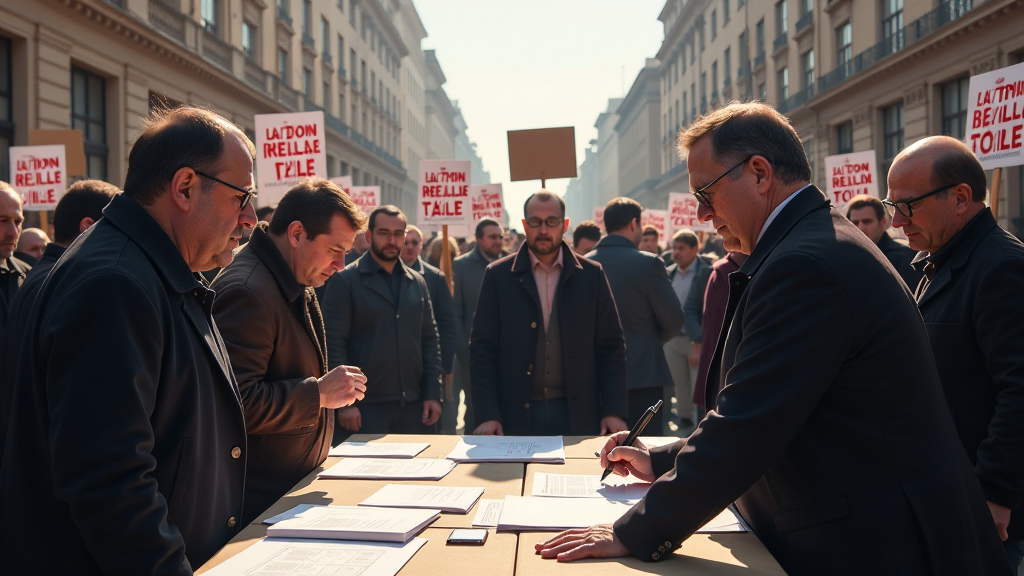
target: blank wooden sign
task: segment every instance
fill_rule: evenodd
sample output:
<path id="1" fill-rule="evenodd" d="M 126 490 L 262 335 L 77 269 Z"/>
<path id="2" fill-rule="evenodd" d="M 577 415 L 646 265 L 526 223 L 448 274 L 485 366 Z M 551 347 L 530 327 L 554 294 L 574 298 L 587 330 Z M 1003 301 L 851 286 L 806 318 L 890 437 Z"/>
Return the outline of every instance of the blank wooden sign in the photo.
<path id="1" fill-rule="evenodd" d="M 561 178 L 573 178 L 577 176 L 577 168 L 573 127 L 561 127 L 539 129 L 507 131 L 511 181 L 516 181 Z"/>
<path id="2" fill-rule="evenodd" d="M 87 176 L 87 170 L 84 151 L 83 137 L 81 129 L 55 130 L 34 130 L 29 130 L 29 144 L 33 146 L 40 145 L 64 145 L 67 165 L 67 176 L 72 177 L 82 177 Z"/>

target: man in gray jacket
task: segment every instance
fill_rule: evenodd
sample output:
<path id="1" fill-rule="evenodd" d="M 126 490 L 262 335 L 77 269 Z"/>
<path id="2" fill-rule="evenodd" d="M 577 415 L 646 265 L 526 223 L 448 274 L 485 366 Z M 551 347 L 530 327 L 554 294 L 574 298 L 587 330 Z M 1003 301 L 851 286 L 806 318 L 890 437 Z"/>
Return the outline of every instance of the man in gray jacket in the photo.
<path id="1" fill-rule="evenodd" d="M 673 387 L 673 382 L 662 346 L 679 333 L 683 325 L 683 314 L 681 304 L 670 284 L 664 264 L 658 256 L 638 250 L 642 232 L 640 221 L 642 206 L 630 198 L 619 197 L 611 200 L 605 207 L 604 221 L 608 234 L 587 257 L 601 264 L 606 272 L 616 304 L 625 337 L 628 381 L 628 423 L 636 422 L 647 408 L 663 398 L 663 389 Z M 663 409 L 650 421 L 648 429 L 660 433 L 662 429 Z"/>

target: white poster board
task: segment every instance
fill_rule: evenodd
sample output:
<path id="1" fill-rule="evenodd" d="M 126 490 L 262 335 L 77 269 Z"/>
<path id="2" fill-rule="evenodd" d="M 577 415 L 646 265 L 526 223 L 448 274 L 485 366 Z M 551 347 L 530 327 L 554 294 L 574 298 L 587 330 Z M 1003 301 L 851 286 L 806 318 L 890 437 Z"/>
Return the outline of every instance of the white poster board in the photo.
<path id="1" fill-rule="evenodd" d="M 344 191 L 348 194 L 353 186 L 352 176 L 348 175 L 347 176 L 343 176 L 332 178 L 331 177 L 330 181 L 338 185 Z"/>
<path id="2" fill-rule="evenodd" d="M 368 216 L 375 209 L 381 205 L 381 191 L 380 186 L 352 186 L 348 191 L 350 197 L 362 210 Z"/>
<path id="3" fill-rule="evenodd" d="M 468 198 L 469 194 L 471 165 L 469 161 L 447 160 L 424 160 L 420 162 L 419 187 L 420 191 L 417 209 L 417 221 L 418 225 L 454 224 L 465 225 L 469 212 Z"/>
<path id="4" fill-rule="evenodd" d="M 53 210 L 66 189 L 67 181 L 67 168 L 64 145 L 47 145 L 43 146 L 14 146 L 9 149 L 9 155 L 11 175 L 11 183 L 23 198 L 23 210 L 32 211 Z"/>
<path id="5" fill-rule="evenodd" d="M 649 225 L 658 230 L 659 237 L 658 242 L 659 246 L 665 247 L 668 239 L 668 232 L 669 210 L 664 210 L 644 209 L 641 215 L 641 226 L 645 227 Z"/>
<path id="6" fill-rule="evenodd" d="M 972 149 L 985 170 L 1024 164 L 1024 77 L 1024 63 L 970 77 L 967 124 L 965 143 Z"/>
<path id="7" fill-rule="evenodd" d="M 690 193 L 671 192 L 669 196 L 669 202 L 668 209 L 669 215 L 668 230 L 667 234 L 671 237 L 677 230 L 688 229 L 692 231 L 715 232 L 714 225 L 710 222 L 701 222 L 698 216 L 699 201 Z"/>
<path id="8" fill-rule="evenodd" d="M 466 224 L 474 230 L 477 223 L 484 218 L 490 218 L 500 223 L 504 222 L 504 206 L 502 184 L 494 184 L 474 185 L 469 187 L 469 217 Z"/>
<path id="9" fill-rule="evenodd" d="M 290 188 L 303 179 L 313 177 L 327 177 L 326 144 L 324 126 L 324 113 L 320 111 L 309 112 L 256 115 L 255 120 L 257 154 L 256 155 L 257 181 L 259 193 L 258 200 L 261 206 L 276 205 Z"/>
<path id="10" fill-rule="evenodd" d="M 846 206 L 855 195 L 867 195 L 878 198 L 878 175 L 875 150 L 858 152 L 824 157 L 824 163 L 827 180 L 826 195 L 839 212 L 845 215 Z"/>

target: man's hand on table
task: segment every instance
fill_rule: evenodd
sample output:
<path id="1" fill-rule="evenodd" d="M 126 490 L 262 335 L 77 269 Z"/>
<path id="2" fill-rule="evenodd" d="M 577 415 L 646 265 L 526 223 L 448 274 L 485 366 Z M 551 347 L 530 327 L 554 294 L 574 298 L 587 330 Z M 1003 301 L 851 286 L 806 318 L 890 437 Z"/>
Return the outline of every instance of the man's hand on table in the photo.
<path id="1" fill-rule="evenodd" d="M 604 417 L 601 421 L 600 435 L 610 434 L 622 431 L 628 431 L 628 428 L 624 420 L 617 416 L 612 415 Z"/>
<path id="2" fill-rule="evenodd" d="M 501 423 L 496 420 L 490 420 L 484 422 L 477 426 L 473 433 L 475 435 L 503 435 L 503 429 Z"/>
<path id="3" fill-rule="evenodd" d="M 656 479 L 654 474 L 649 451 L 646 447 L 638 438 L 632 447 L 621 446 L 620 443 L 624 441 L 629 434 L 629 431 L 621 431 L 610 436 L 599 454 L 601 467 L 606 469 L 610 463 L 615 465 L 613 473 L 622 476 L 627 476 L 631 474 L 642 481 L 652 482 Z"/>
<path id="4" fill-rule="evenodd" d="M 555 558 L 560 562 L 566 562 L 586 558 L 611 558 L 629 556 L 630 552 L 618 539 L 614 533 L 612 525 L 597 525 L 589 528 L 564 531 L 546 542 L 535 544 L 536 552 L 546 559 Z"/>

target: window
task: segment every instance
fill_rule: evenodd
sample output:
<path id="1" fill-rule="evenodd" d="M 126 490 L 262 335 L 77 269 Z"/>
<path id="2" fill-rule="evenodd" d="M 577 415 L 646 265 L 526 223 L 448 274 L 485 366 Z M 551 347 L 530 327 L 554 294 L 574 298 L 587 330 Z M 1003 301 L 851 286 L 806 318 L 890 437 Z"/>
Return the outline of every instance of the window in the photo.
<path id="1" fill-rule="evenodd" d="M 330 154 L 326 155 L 327 171 L 327 177 L 330 178 L 335 177 L 335 173 L 334 169 L 336 162 L 335 157 Z"/>
<path id="2" fill-rule="evenodd" d="M 723 0 L 723 25 L 729 22 L 730 18 L 730 9 L 729 4 L 730 0 Z"/>
<path id="3" fill-rule="evenodd" d="M 727 85 L 731 83 L 731 76 L 730 78 L 731 70 L 731 48 L 727 47 L 724 52 L 723 65 L 724 83 Z"/>
<path id="4" fill-rule="evenodd" d="M 95 74 L 76 67 L 72 67 L 72 129 L 82 129 L 87 167 L 88 178 L 107 180 L 107 160 L 108 150 L 106 134 L 105 79 Z"/>
<path id="5" fill-rule="evenodd" d="M 762 102 L 766 101 L 767 97 L 767 92 L 766 83 L 761 82 L 758 87 L 758 100 L 762 101 Z"/>
<path id="6" fill-rule="evenodd" d="M 303 9 L 302 13 L 303 25 L 303 33 L 311 36 L 313 22 L 312 18 L 313 14 L 312 4 L 311 0 L 303 0 Z"/>
<path id="7" fill-rule="evenodd" d="M 249 59 L 255 61 L 256 59 L 256 38 L 257 40 L 256 26 L 247 21 L 243 21 L 241 30 L 242 36 L 242 43 L 243 51 Z"/>
<path id="8" fill-rule="evenodd" d="M 366 72 L 367 72 L 366 64 L 365 60 L 361 60 L 360 65 L 361 63 L 361 69 L 360 80 L 363 87 L 364 94 L 367 90 L 367 76 Z"/>
<path id="9" fill-rule="evenodd" d="M 786 101 L 789 97 L 789 80 L 788 67 L 785 67 L 777 72 L 778 84 L 778 93 L 779 103 Z"/>
<path id="10" fill-rule="evenodd" d="M 330 34 L 330 24 L 326 18 L 321 18 L 321 39 L 323 43 L 323 51 L 326 55 L 330 53 L 330 44 L 329 40 Z"/>
<path id="11" fill-rule="evenodd" d="M 328 113 L 333 113 L 332 98 L 332 89 L 331 84 L 329 79 L 325 78 L 323 85 L 322 100 L 323 98 L 322 104 L 325 109 Z"/>
<path id="12" fill-rule="evenodd" d="M 904 126 L 903 103 L 899 102 L 883 109 L 883 123 L 884 149 L 885 161 L 891 161 L 902 150 L 904 142 Z"/>
<path id="13" fill-rule="evenodd" d="M 370 82 L 371 94 L 372 101 L 376 101 L 377 89 L 377 83 L 376 76 L 375 72 L 371 71 L 371 78 Z"/>
<path id="14" fill-rule="evenodd" d="M 782 0 L 775 5 L 776 38 L 779 38 L 786 34 L 788 29 L 788 17 L 787 2 L 786 0 Z"/>
<path id="15" fill-rule="evenodd" d="M 282 84 L 289 85 L 289 70 L 288 63 L 289 65 L 288 51 L 279 47 L 278 50 L 278 70 L 279 78 Z"/>
<path id="16" fill-rule="evenodd" d="M 813 4 L 815 0 L 803 0 L 801 8 L 801 15 L 803 16 L 812 13 L 814 9 Z"/>
<path id="17" fill-rule="evenodd" d="M 758 55 L 765 53 L 765 41 L 764 22 L 763 18 L 757 22 L 756 27 L 756 46 Z"/>
<path id="18" fill-rule="evenodd" d="M 717 61 L 712 63 L 711 74 L 712 79 L 711 83 L 712 99 L 713 99 L 717 96 L 718 82 L 718 65 Z"/>
<path id="19" fill-rule="evenodd" d="M 888 38 L 896 35 L 903 29 L 903 0 L 882 0 L 882 34 L 883 38 Z"/>
<path id="20" fill-rule="evenodd" d="M 852 25 L 848 21 L 836 29 L 837 67 L 848 67 L 852 59 Z"/>
<path id="21" fill-rule="evenodd" d="M 705 28 L 702 24 L 698 30 L 699 46 L 702 54 L 705 49 Z"/>
<path id="22" fill-rule="evenodd" d="M 218 18 L 219 4 L 218 0 L 201 0 L 201 24 L 207 31 L 214 35 L 218 35 Z"/>
<path id="23" fill-rule="evenodd" d="M 353 81 L 355 81 L 357 69 L 356 62 L 357 64 L 357 57 L 356 53 L 353 48 L 350 52 L 350 65 L 349 74 Z"/>
<path id="24" fill-rule="evenodd" d="M 312 71 L 309 69 L 304 67 L 302 71 L 302 90 L 305 97 L 307 101 L 312 101 L 312 92 L 311 94 L 312 86 Z"/>
<path id="25" fill-rule="evenodd" d="M 716 10 L 712 10 L 711 15 L 711 37 L 713 41 L 717 36 L 717 14 Z"/>
<path id="26" fill-rule="evenodd" d="M 853 152 L 853 125 L 851 120 L 836 126 L 836 139 L 837 143 L 836 150 L 836 154 L 845 154 Z"/>
<path id="27" fill-rule="evenodd" d="M 942 134 L 962 140 L 966 133 L 966 124 L 968 101 L 969 77 L 965 76 L 942 85 Z"/>
<path id="28" fill-rule="evenodd" d="M 690 55 L 690 63 L 691 65 L 695 63 L 696 53 L 696 51 L 694 45 L 691 40 Z"/>
<path id="29" fill-rule="evenodd" d="M 345 93 L 343 90 L 339 90 L 338 95 L 338 115 L 342 122 L 345 122 L 346 103 L 345 98 Z"/>
<path id="30" fill-rule="evenodd" d="M 9 150 L 13 143 L 14 129 L 14 121 L 12 95 L 12 43 L 10 39 L 0 36 L 0 180 L 10 181 Z"/>
<path id="31" fill-rule="evenodd" d="M 738 67 L 739 71 L 737 76 L 740 78 L 744 76 L 744 68 L 748 58 L 749 58 L 747 32 L 743 31 L 739 37 L 739 48 Z"/>
<path id="32" fill-rule="evenodd" d="M 801 59 L 803 78 L 803 88 L 807 89 L 813 86 L 815 81 L 814 66 L 814 53 L 812 49 L 802 55 Z"/>
<path id="33" fill-rule="evenodd" d="M 340 70 L 344 70 L 344 60 L 345 50 L 344 39 L 339 33 L 337 36 L 337 44 L 338 66 Z"/>

